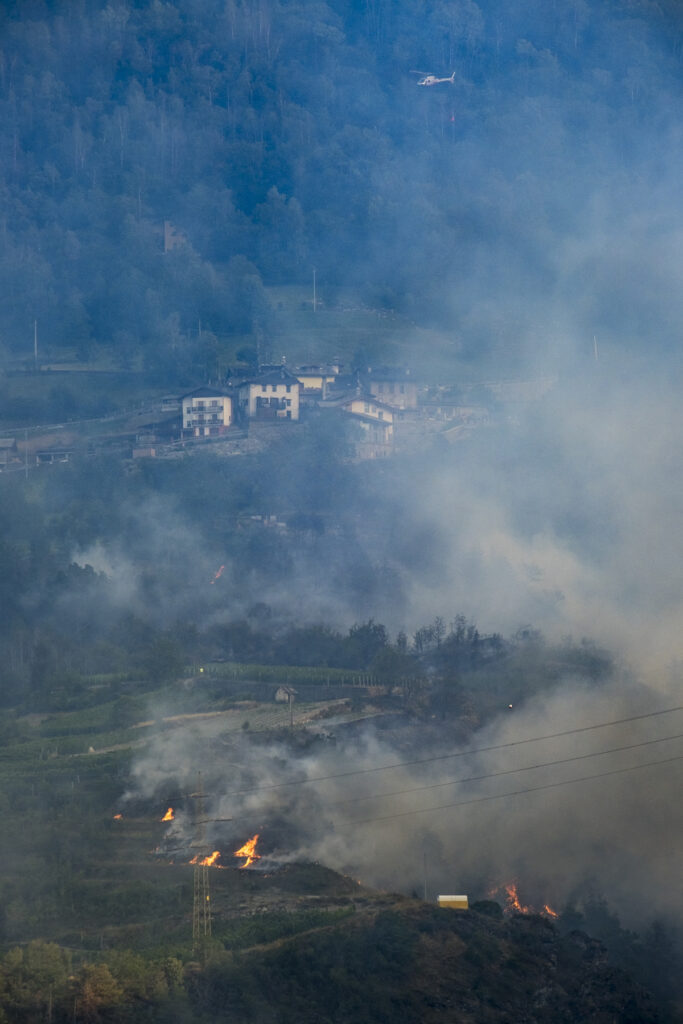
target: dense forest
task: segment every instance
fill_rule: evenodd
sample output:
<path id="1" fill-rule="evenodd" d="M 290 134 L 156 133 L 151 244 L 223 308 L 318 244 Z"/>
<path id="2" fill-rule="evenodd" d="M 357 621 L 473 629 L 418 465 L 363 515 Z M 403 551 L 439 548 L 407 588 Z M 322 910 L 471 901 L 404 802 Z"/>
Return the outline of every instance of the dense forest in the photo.
<path id="1" fill-rule="evenodd" d="M 526 343 L 557 332 L 559 311 L 573 305 L 578 330 L 633 333 L 646 326 L 668 342 L 674 325 L 655 299 L 667 293 L 669 236 L 663 219 L 676 185 L 678 137 L 671 119 L 678 103 L 682 30 L 678 4 L 599 0 L 515 5 L 505 2 L 286 2 L 282 0 L 141 3 L 70 0 L 64 4 L 27 0 L 0 11 L 0 159 L 3 214 L 0 236 L 0 341 L 5 352 L 30 356 L 36 320 L 42 353 L 55 356 L 67 348 L 86 360 L 97 345 L 112 345 L 120 366 L 143 365 L 169 380 L 215 371 L 217 345 L 228 336 L 267 338 L 275 306 L 264 286 L 310 283 L 313 268 L 330 303 L 340 287 L 351 285 L 364 302 L 447 330 L 452 348 L 473 357 L 488 349 L 522 353 Z M 414 68 L 455 76 L 453 83 L 418 89 Z M 616 251 L 599 241 L 604 232 L 622 231 L 625 217 L 631 239 Z M 658 226 L 654 236 L 630 212 L 644 203 Z M 667 166 L 650 143 L 654 131 L 668 140 Z M 579 237 L 594 236 L 582 251 Z"/>
<path id="2" fill-rule="evenodd" d="M 11 951 L 0 966 L 0 983 L 10 1019 L 22 1024 L 47 1019 L 85 1023 L 104 1021 L 194 1022 L 240 1020 L 254 1024 L 339 1022 L 343 1024 L 378 1024 L 399 1015 L 406 1024 L 435 1024 L 452 1020 L 453 1006 L 466 1010 L 470 1019 L 502 1024 L 523 1017 L 532 1024 L 585 1021 L 596 1024 L 605 1019 L 644 1024 L 662 1024 L 675 1018 L 665 1016 L 652 996 L 623 970 L 606 964 L 602 944 L 577 931 L 561 936 L 549 922 L 539 917 L 503 920 L 499 905 L 482 900 L 470 914 L 456 915 L 405 901 L 364 921 L 351 918 L 339 926 L 331 914 L 327 926 L 256 948 L 241 956 L 233 951 L 217 951 L 205 972 L 195 962 L 184 973 L 181 961 L 172 955 L 150 962 L 133 953 L 112 953 L 104 962 L 83 964 L 74 972 L 70 956 L 53 944 L 34 942 Z"/>

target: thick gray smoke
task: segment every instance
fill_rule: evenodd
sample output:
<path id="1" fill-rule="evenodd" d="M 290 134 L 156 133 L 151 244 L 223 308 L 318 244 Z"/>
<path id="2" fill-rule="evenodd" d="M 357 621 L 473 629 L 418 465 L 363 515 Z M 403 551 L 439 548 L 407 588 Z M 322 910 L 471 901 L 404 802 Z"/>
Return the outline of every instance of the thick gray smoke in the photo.
<path id="1" fill-rule="evenodd" d="M 683 918 L 675 842 L 683 824 L 678 796 L 683 754 L 683 711 L 643 719 L 653 708 L 675 707 L 674 692 L 656 694 L 621 678 L 599 691 L 570 679 L 552 694 L 535 698 L 457 745 L 425 723 L 412 725 L 409 733 L 379 734 L 370 726 L 351 733 L 331 724 L 337 741 L 322 740 L 299 757 L 284 743 L 255 742 L 243 736 L 223 734 L 218 720 L 160 736 L 137 761 L 135 795 L 156 799 L 176 783 L 185 794 L 197 789 L 197 769 L 202 770 L 209 818 L 228 819 L 208 826 L 207 844 L 224 852 L 224 864 L 251 834 L 259 832 L 263 866 L 270 868 L 297 859 L 318 860 L 374 886 L 435 896 L 437 892 L 463 891 L 480 898 L 507 882 L 516 881 L 527 900 L 557 907 L 593 892 L 605 896 L 627 920 L 638 921 L 656 914 L 679 921 Z M 179 845 L 189 852 L 193 832 L 193 802 L 187 797 L 162 849 L 172 854 Z M 632 721 L 545 740 L 537 738 L 623 719 Z"/>
<path id="2" fill-rule="evenodd" d="M 610 59 L 579 71 L 571 97 L 557 82 L 557 57 L 530 44 L 534 26 L 520 24 L 518 54 L 529 66 L 529 95 L 517 110 L 504 109 L 465 131 L 443 161 L 478 204 L 469 224 L 459 195 L 445 191 L 443 215 L 457 230 L 434 224 L 432 275 L 442 314 L 425 353 L 418 332 L 394 350 L 432 383 L 439 374 L 456 382 L 557 376 L 557 384 L 535 403 L 488 399 L 490 423 L 456 445 L 441 438 L 358 479 L 354 488 L 335 495 L 341 513 L 356 525 L 356 554 L 387 570 L 387 584 L 368 595 L 338 589 L 343 553 L 328 557 L 323 546 L 268 589 L 268 600 L 283 614 L 295 606 L 298 621 L 314 621 L 330 609 L 340 625 L 372 615 L 396 629 L 462 613 L 488 631 L 510 632 L 527 623 L 556 638 L 589 636 L 610 647 L 622 665 L 611 685 L 597 691 L 574 679 L 474 734 L 472 747 L 490 746 L 621 718 L 680 703 L 683 513 L 679 339 L 683 330 L 679 88 L 660 88 L 655 54 L 632 39 L 631 105 L 620 106 L 615 124 L 608 104 L 599 105 L 594 82 L 611 83 Z M 235 818 L 215 840 L 237 845 L 259 829 L 273 858 L 314 857 L 377 885 L 423 890 L 425 864 L 428 890 L 484 892 L 516 876 L 534 899 L 560 903 L 590 884 L 616 902 L 621 912 L 683 915 L 675 842 L 681 836 L 680 761 L 552 788 L 538 787 L 680 754 L 681 713 L 631 724 L 423 766 L 354 776 L 342 773 L 401 761 L 393 744 L 369 731 L 297 759 L 284 747 L 258 745 L 176 730 L 141 754 L 136 769 L 140 792 L 151 796 L 172 777 L 187 791 L 210 746 L 207 784 L 213 816 Z M 412 237 L 425 237 L 417 203 L 403 213 L 405 181 L 419 193 L 423 174 L 435 192 L 440 178 L 410 153 L 410 138 L 402 162 L 372 165 L 378 204 L 394 202 L 400 253 L 410 254 Z M 507 776 L 414 793 L 406 790 L 658 739 L 659 744 Z M 220 561 L 181 519 L 175 534 L 203 575 Z M 288 486 L 300 490 L 327 467 L 304 462 L 291 470 Z M 230 601 L 248 603 L 250 579 L 236 580 Z M 459 806 L 445 806 L 527 788 L 534 792 Z M 296 779 L 341 776 L 307 786 L 270 788 Z M 210 608 L 214 620 L 234 615 L 235 603 Z M 430 753 L 417 725 L 410 749 Z M 458 118 L 467 121 L 465 92 L 458 94 Z M 397 256 L 377 250 L 377 261 L 390 267 Z M 588 118 L 585 147 L 575 126 Z M 443 323 L 443 307 L 452 310 L 452 327 Z M 400 815 L 443 804 L 429 814 Z M 153 527 L 163 535 L 163 509 Z M 425 124 L 437 114 L 425 105 Z"/>
<path id="3" fill-rule="evenodd" d="M 500 423 L 459 448 L 422 461 L 403 507 L 405 517 L 416 516 L 429 525 L 439 556 L 439 571 L 414 587 L 412 613 L 425 621 L 447 609 L 459 609 L 487 627 L 509 632 L 526 621 L 553 635 L 591 635 L 639 666 L 661 671 L 680 657 L 681 569 L 675 554 L 683 541 L 681 461 L 676 439 L 681 430 L 678 374 L 648 373 L 641 364 L 611 353 L 597 366 L 586 355 L 584 368 L 562 381 L 533 408 L 499 410 Z"/>
<path id="4" fill-rule="evenodd" d="M 409 632 L 440 614 L 445 620 L 462 613 L 485 630 L 508 634 L 528 623 L 553 638 L 590 636 L 647 674 L 651 685 L 680 658 L 681 566 L 676 554 L 683 540 L 681 455 L 676 440 L 682 431 L 678 372 L 672 360 L 656 370 L 608 348 L 596 364 L 590 345 L 578 369 L 567 370 L 542 398 L 526 404 L 494 403 L 491 422 L 457 444 L 427 439 L 418 454 L 389 460 L 378 473 L 358 467 L 354 487 L 339 494 L 334 515 L 348 527 L 342 536 L 272 538 L 289 560 L 288 568 L 273 573 L 270 564 L 239 570 L 218 540 L 209 540 L 182 508 L 160 498 L 148 498 L 131 516 L 130 535 L 73 554 L 73 559 L 107 573 L 113 605 L 157 617 L 163 625 L 189 616 L 203 625 L 235 619 L 256 601 L 266 600 L 280 623 L 292 622 L 292 594 L 296 594 L 296 624 L 325 621 L 340 627 L 370 617 Z M 315 468 L 303 458 L 288 467 L 303 489 Z M 221 564 L 226 566 L 215 587 L 209 584 Z"/>

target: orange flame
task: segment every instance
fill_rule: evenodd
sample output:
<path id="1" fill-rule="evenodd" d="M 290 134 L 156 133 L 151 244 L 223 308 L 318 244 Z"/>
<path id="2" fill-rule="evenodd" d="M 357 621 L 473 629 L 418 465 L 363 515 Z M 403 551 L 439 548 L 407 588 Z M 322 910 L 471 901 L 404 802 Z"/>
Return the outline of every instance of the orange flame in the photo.
<path id="1" fill-rule="evenodd" d="M 218 580 L 222 575 L 226 566 L 221 565 L 211 581 L 210 580 L 210 584 L 215 584 L 216 580 Z"/>
<path id="2" fill-rule="evenodd" d="M 200 860 L 198 854 L 188 863 L 203 866 L 214 866 L 216 861 L 220 856 L 220 851 L 214 851 L 212 854 L 207 856 Z"/>
<path id="3" fill-rule="evenodd" d="M 113 820 L 122 820 L 122 814 L 120 813 L 115 815 L 114 816 Z"/>
<path id="4" fill-rule="evenodd" d="M 172 807 L 169 807 L 167 811 L 160 821 L 164 822 L 173 821 L 174 819 L 174 811 Z"/>
<path id="5" fill-rule="evenodd" d="M 533 913 L 533 908 L 520 902 L 516 882 L 510 882 L 503 887 L 506 895 L 507 910 L 514 911 L 525 914 Z"/>
<path id="6" fill-rule="evenodd" d="M 505 894 L 505 912 L 510 913 L 515 912 L 525 914 L 532 914 L 537 913 L 532 906 L 522 904 L 519 898 L 517 882 L 513 881 L 500 886 L 493 887 L 488 894 L 491 899 L 503 890 Z M 544 904 L 540 913 L 554 919 L 558 918 L 559 914 L 548 904 Z"/>
<path id="7" fill-rule="evenodd" d="M 258 832 L 233 854 L 236 857 L 242 857 L 247 859 L 244 864 L 240 865 L 240 868 L 248 868 L 256 859 L 260 859 L 260 855 L 255 852 L 258 839 L 260 834 Z"/>

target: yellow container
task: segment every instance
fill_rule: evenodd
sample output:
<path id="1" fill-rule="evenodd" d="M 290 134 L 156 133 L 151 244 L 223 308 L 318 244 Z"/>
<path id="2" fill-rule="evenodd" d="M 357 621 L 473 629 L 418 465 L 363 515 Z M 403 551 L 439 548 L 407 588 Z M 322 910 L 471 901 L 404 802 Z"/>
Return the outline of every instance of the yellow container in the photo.
<path id="1" fill-rule="evenodd" d="M 439 907 L 468 910 L 468 895 L 439 895 L 437 898 L 437 902 Z"/>

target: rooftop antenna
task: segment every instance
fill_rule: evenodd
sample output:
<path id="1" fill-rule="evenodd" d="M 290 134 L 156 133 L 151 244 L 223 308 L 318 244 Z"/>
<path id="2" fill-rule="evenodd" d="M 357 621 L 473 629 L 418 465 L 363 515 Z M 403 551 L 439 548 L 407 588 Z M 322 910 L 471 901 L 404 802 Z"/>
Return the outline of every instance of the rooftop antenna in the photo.
<path id="1" fill-rule="evenodd" d="M 316 313 L 317 303 L 316 280 L 316 269 L 314 266 L 313 271 L 313 312 Z"/>
<path id="2" fill-rule="evenodd" d="M 594 344 L 594 355 L 595 363 L 599 361 L 598 347 L 597 338 L 595 334 L 593 338 Z"/>
<path id="3" fill-rule="evenodd" d="M 36 373 L 38 370 L 38 338 L 37 323 L 37 319 L 34 319 L 34 366 Z"/>

